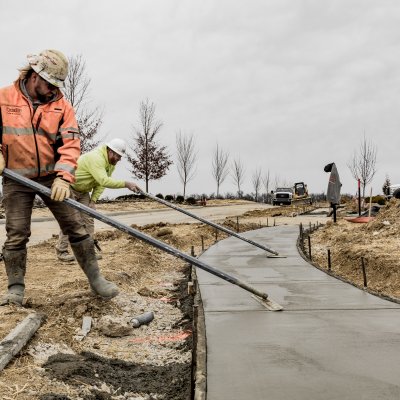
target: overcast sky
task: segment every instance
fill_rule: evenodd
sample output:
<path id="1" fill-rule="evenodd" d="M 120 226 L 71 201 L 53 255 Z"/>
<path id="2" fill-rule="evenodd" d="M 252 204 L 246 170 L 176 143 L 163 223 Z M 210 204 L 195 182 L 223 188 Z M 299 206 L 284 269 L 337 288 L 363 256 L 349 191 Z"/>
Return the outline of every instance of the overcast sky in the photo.
<path id="1" fill-rule="evenodd" d="M 195 134 L 198 155 L 197 172 L 186 193 L 216 193 L 216 184 L 212 174 L 212 156 L 217 143 L 233 159 L 240 158 L 246 170 L 244 192 L 253 192 L 252 175 L 260 167 L 265 175 L 269 169 L 272 185 L 277 179 L 291 183 L 304 180 L 312 193 L 326 192 L 329 175 L 322 170 L 327 163 L 335 161 L 343 184 L 342 193 L 356 194 L 357 184 L 346 166 L 365 136 L 377 149 L 377 172 L 372 184 L 374 194 L 380 193 L 387 173 L 392 183 L 400 183 L 400 2 L 380 0 L 213 0 L 142 0 L 120 1 L 88 0 L 48 1 L 0 0 L 2 56 L 0 66 L 0 87 L 8 85 L 17 77 L 17 69 L 26 63 L 26 55 L 48 48 L 58 49 L 68 56 L 83 55 L 91 82 L 92 104 L 105 109 L 102 132 L 110 137 L 132 138 L 133 126 L 138 126 L 139 103 L 147 98 L 156 105 L 156 116 L 164 123 L 157 140 L 167 146 L 174 162 L 176 158 L 176 132 Z M 174 164 L 163 179 L 150 182 L 149 192 L 166 194 L 182 192 L 182 185 Z M 123 179 L 129 179 L 126 163 L 120 162 L 114 176 Z M 228 176 L 221 188 L 221 193 L 236 192 L 234 182 Z M 110 196 L 124 194 L 124 190 L 105 192 Z"/>

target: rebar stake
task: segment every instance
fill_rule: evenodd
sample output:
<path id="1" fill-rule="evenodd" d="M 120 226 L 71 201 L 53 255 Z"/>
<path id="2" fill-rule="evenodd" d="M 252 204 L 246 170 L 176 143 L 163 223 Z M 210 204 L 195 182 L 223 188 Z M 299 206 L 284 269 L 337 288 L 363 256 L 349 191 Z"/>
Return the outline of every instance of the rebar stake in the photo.
<path id="1" fill-rule="evenodd" d="M 328 270 L 330 273 L 331 269 L 331 250 L 329 249 L 327 250 L 328 256 Z"/>
<path id="2" fill-rule="evenodd" d="M 363 275 L 363 280 L 364 288 L 367 288 L 367 278 L 365 265 L 364 261 L 364 257 L 361 257 L 361 263 Z"/>

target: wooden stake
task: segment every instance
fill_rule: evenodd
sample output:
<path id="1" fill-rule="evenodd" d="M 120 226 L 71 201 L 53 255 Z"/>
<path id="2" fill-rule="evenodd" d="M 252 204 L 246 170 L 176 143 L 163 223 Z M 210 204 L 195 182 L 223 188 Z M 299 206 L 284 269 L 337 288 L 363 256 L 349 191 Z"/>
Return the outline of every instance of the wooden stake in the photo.
<path id="1" fill-rule="evenodd" d="M 34 313 L 30 314 L 7 335 L 0 343 L 0 371 L 4 369 L 11 359 L 22 349 L 35 333 L 38 329 L 46 316 L 43 314 Z"/>

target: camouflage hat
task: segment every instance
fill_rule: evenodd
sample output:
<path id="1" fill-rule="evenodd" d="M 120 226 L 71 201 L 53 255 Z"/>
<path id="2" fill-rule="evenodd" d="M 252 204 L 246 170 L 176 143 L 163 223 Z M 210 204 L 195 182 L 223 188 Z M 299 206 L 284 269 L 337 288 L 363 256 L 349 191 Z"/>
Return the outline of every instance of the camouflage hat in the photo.
<path id="1" fill-rule="evenodd" d="M 28 55 L 27 58 L 29 63 L 32 68 L 38 75 L 51 84 L 59 88 L 64 88 L 64 82 L 68 74 L 68 61 L 64 54 L 56 50 L 44 50 L 38 55 Z"/>

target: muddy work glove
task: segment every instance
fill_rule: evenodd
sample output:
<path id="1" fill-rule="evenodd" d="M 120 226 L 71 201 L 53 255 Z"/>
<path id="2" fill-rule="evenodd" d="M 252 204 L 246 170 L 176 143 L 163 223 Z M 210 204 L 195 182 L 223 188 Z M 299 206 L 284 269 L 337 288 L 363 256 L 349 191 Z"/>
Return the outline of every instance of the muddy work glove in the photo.
<path id="1" fill-rule="evenodd" d="M 51 187 L 51 199 L 55 201 L 62 201 L 66 198 L 70 198 L 70 184 L 66 181 L 59 177 L 56 177 Z"/>

